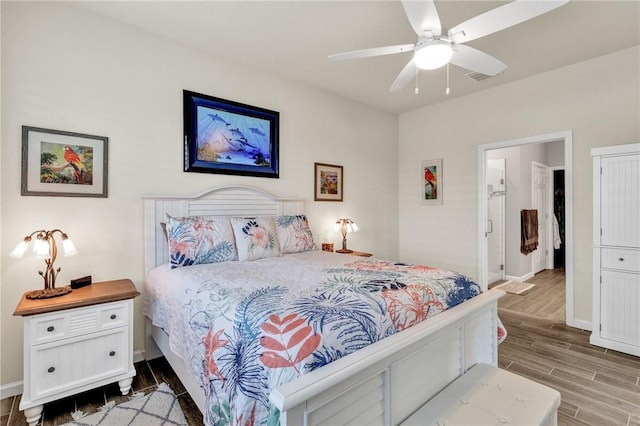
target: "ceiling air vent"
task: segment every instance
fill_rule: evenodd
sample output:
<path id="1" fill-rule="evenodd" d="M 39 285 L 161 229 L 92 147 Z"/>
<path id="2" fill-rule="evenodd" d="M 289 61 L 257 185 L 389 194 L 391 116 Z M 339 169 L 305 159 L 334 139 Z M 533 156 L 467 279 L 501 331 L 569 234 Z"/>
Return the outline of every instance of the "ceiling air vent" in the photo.
<path id="1" fill-rule="evenodd" d="M 470 73 L 465 74 L 465 76 L 476 81 L 481 81 L 493 77 L 479 72 L 472 72 Z"/>

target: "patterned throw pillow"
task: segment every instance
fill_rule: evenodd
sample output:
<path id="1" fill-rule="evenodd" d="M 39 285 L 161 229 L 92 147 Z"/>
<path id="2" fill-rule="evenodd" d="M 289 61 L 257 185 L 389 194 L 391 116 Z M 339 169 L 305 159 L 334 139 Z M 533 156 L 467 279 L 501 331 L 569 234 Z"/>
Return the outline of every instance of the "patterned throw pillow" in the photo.
<path id="1" fill-rule="evenodd" d="M 230 218 L 231 223 L 235 237 L 235 241 L 238 252 L 239 260 L 255 260 L 270 257 L 276 257 L 281 255 L 280 248 L 277 238 L 274 217 L 265 217 L 248 218 Z"/>
<path id="2" fill-rule="evenodd" d="M 234 237 L 229 218 L 214 216 L 197 216 L 176 218 L 166 215 L 166 227 L 168 236 L 171 268 L 201 264 L 222 262 L 226 261 L 237 260 L 237 252 L 234 241 Z"/>
<path id="3" fill-rule="evenodd" d="M 280 244 L 281 251 L 284 253 L 296 253 L 313 250 L 317 250 L 318 248 L 314 241 L 307 219 L 305 215 L 283 215 L 275 217 L 277 237 Z"/>

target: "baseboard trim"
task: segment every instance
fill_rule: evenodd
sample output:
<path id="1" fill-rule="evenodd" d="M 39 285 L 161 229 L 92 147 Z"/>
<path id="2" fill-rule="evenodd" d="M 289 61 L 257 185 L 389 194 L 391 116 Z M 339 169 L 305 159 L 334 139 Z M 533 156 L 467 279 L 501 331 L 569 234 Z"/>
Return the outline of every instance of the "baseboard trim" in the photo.
<path id="1" fill-rule="evenodd" d="M 138 350 L 133 352 L 133 362 L 135 363 L 140 362 L 145 360 L 144 353 L 142 350 Z"/>
<path id="2" fill-rule="evenodd" d="M 566 324 L 571 327 L 578 328 L 584 330 L 592 331 L 592 323 L 584 320 L 570 319 L 566 319 Z"/>
<path id="3" fill-rule="evenodd" d="M 519 282 L 523 282 L 535 276 L 533 275 L 536 275 L 530 272 L 520 277 L 515 276 L 511 276 L 507 275 L 505 277 L 506 280 Z"/>
<path id="4" fill-rule="evenodd" d="M 3 399 L 22 394 L 23 390 L 23 381 L 14 382 L 4 385 L 0 385 L 0 399 Z"/>

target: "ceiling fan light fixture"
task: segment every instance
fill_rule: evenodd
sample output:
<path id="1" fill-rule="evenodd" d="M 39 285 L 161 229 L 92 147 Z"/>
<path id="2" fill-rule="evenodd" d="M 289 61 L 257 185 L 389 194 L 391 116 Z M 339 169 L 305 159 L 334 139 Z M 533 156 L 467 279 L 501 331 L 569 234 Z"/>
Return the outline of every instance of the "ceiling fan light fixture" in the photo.
<path id="1" fill-rule="evenodd" d="M 453 52 L 451 45 L 451 43 L 445 40 L 436 39 L 427 42 L 423 45 L 416 48 L 414 55 L 414 62 L 417 67 L 424 70 L 433 70 L 441 67 L 447 64 L 451 59 Z"/>

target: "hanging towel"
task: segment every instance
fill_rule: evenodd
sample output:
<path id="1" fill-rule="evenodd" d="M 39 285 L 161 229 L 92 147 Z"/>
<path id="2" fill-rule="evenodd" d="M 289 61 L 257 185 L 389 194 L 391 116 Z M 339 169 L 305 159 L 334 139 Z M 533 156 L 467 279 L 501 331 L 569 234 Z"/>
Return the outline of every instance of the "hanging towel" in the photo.
<path id="1" fill-rule="evenodd" d="M 526 255 L 536 250 L 538 246 L 538 213 L 537 209 L 523 209 L 521 212 L 521 253 Z"/>

